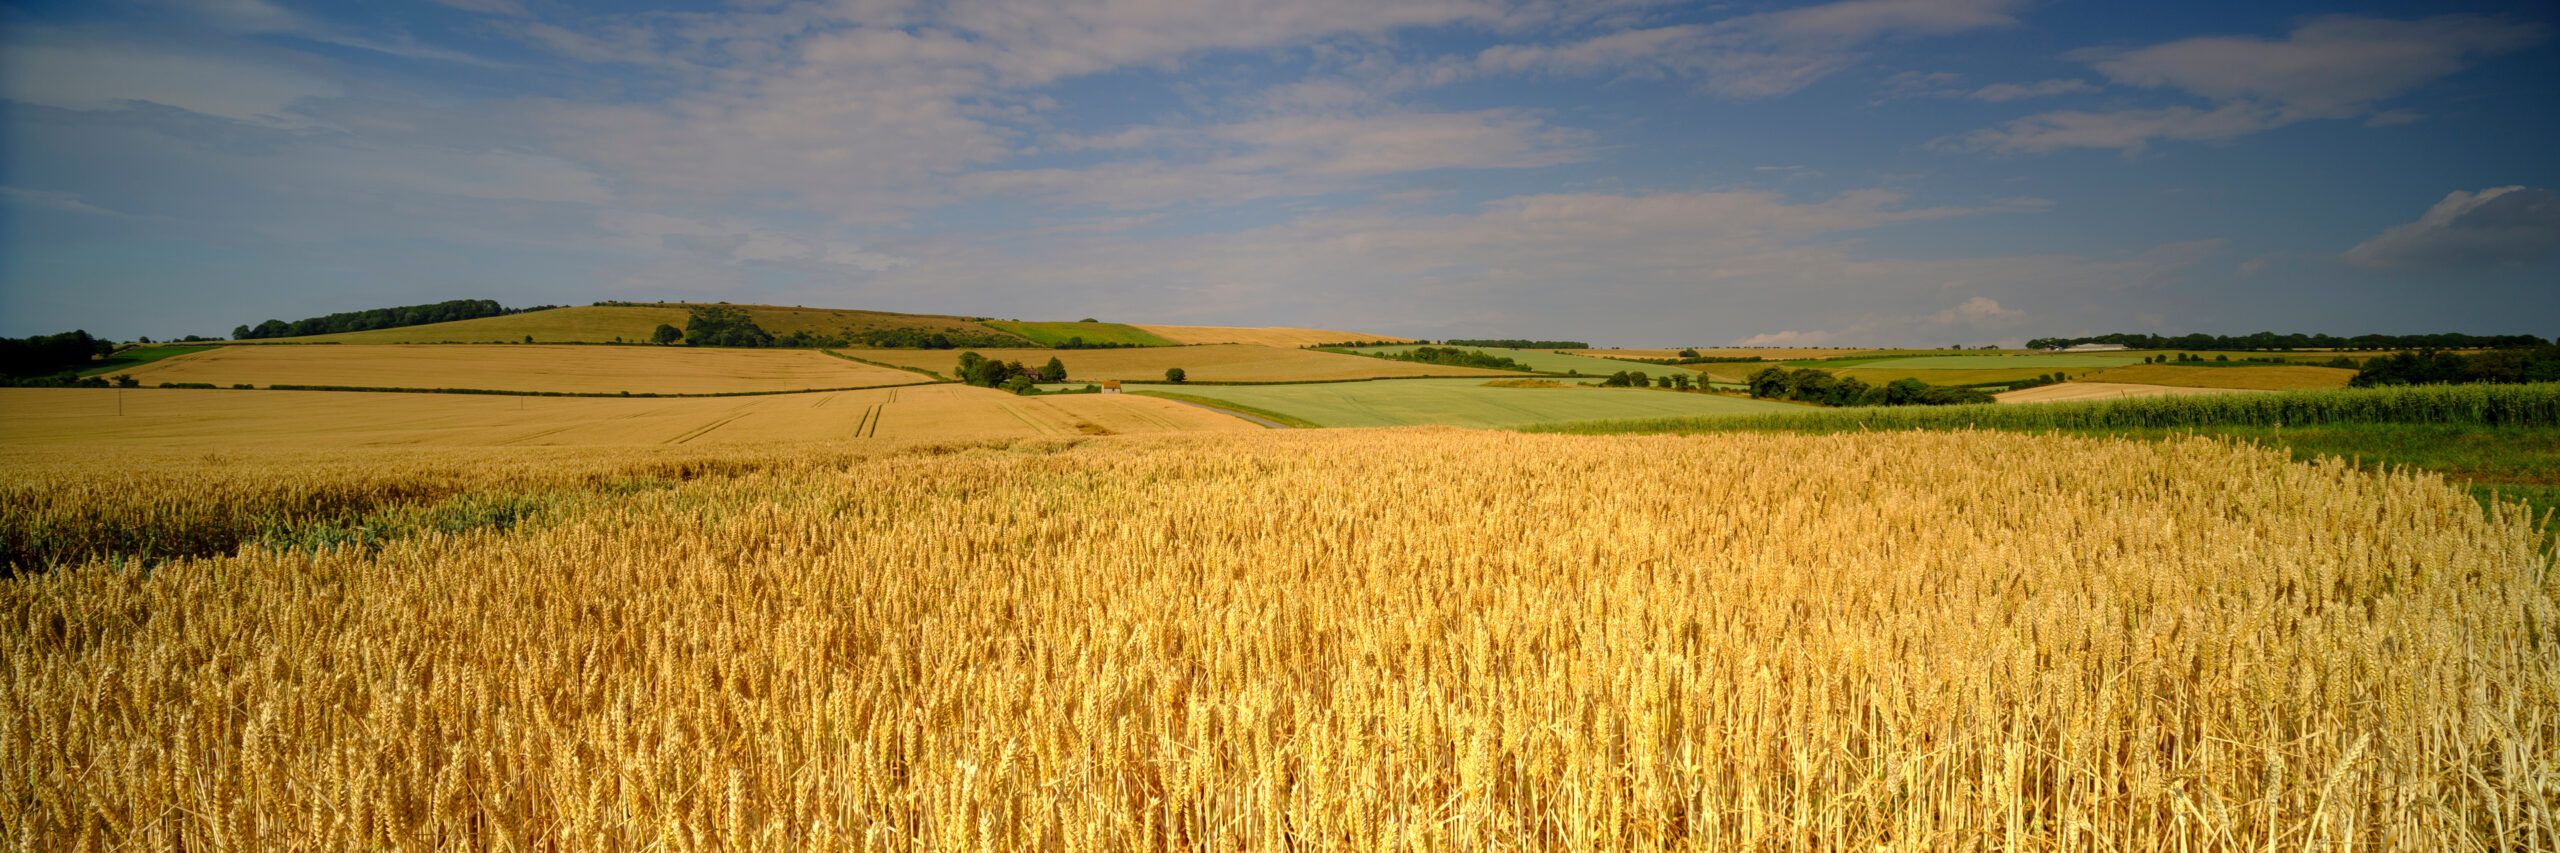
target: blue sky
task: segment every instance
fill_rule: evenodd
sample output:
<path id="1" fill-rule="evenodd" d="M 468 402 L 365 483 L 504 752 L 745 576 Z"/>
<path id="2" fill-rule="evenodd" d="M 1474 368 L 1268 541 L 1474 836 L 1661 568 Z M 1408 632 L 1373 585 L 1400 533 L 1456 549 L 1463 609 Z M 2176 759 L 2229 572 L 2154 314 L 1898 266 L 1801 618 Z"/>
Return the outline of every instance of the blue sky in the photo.
<path id="1" fill-rule="evenodd" d="M 249 0 L 104 1 L 0 6 L 0 336 L 84 328 L 107 337 L 218 335 L 241 323 L 456 298 L 573 305 L 607 299 L 753 302 L 1045 319 L 1323 327 L 1427 337 L 1534 336 L 1626 345 L 1974 345 L 2106 332 L 2560 333 L 2560 23 L 2547 3 L 2154 4 L 1940 0 L 1693 4 L 1567 0 L 1133 0 L 629 4 L 504 0 L 336 4 Z"/>

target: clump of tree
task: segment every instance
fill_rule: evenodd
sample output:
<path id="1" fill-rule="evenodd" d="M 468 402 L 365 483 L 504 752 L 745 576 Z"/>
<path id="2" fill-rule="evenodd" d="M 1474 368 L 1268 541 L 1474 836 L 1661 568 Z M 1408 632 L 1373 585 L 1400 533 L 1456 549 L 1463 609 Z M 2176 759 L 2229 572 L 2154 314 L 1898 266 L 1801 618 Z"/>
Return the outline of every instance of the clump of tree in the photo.
<path id="1" fill-rule="evenodd" d="M 734 347 L 767 347 L 776 345 L 775 337 L 756 324 L 746 312 L 728 305 L 694 306 L 683 334 L 685 342 L 691 346 Z"/>
<path id="2" fill-rule="evenodd" d="M 112 342 L 96 338 L 83 330 L 22 338 L 0 338 L 0 376 L 24 385 L 33 380 L 41 380 L 40 384 L 75 381 L 77 371 L 88 366 L 96 357 L 111 353 L 114 349 Z"/>
<path id="3" fill-rule="evenodd" d="M 1991 395 L 1978 389 L 1932 385 L 1914 378 L 1897 379 L 1882 386 L 1874 386 L 1853 377 L 1845 378 L 1814 368 L 1790 369 L 1773 365 L 1753 373 L 1746 381 L 1751 397 L 1788 400 L 1834 406 L 1874 406 L 1951 405 L 1995 402 Z"/>
<path id="4" fill-rule="evenodd" d="M 655 328 L 651 340 L 658 345 L 671 345 L 683 340 L 683 331 L 671 324 L 662 323 Z"/>
<path id="5" fill-rule="evenodd" d="M 2425 350 L 2381 356 L 2367 360 L 2350 383 L 2353 388 L 2399 385 L 2560 382 L 2560 346 L 2542 346 L 2528 349 L 2508 349 L 2470 354 Z"/>
<path id="6" fill-rule="evenodd" d="M 1027 368 L 1020 362 L 1005 362 L 986 358 L 973 351 L 961 352 L 955 374 L 966 384 L 1003 390 L 1018 394 L 1028 393 L 1038 383 L 1064 382 L 1068 376 L 1067 369 L 1061 360 L 1054 357 L 1038 368 Z"/>
<path id="7" fill-rule="evenodd" d="M 271 318 L 255 326 L 236 326 L 232 334 L 233 339 L 244 340 L 345 333 L 501 316 L 559 307 L 546 305 L 520 309 L 507 309 L 494 300 L 454 300 L 431 304 L 372 309 L 334 314 L 288 322 Z"/>
<path id="8" fill-rule="evenodd" d="M 2086 344 L 2114 344 L 2136 349 L 2251 351 L 2313 349 L 2385 350 L 2390 349 L 2494 349 L 2540 347 L 2551 343 L 2533 335 L 2498 335 L 2478 336 L 2459 333 L 2408 335 L 2366 335 L 2340 337 L 2324 334 L 2282 334 L 2263 332 L 2242 336 L 2192 334 L 2173 336 L 2127 333 L 2115 333 L 2085 337 L 2051 337 L 2028 340 L 2027 346 L 2032 349 L 2051 349 Z"/>
<path id="9" fill-rule="evenodd" d="M 1518 349 L 1591 349 L 1587 342 L 1575 341 L 1512 339 L 1452 339 L 1443 341 L 1443 345 L 1469 347 L 1488 347 Z"/>
<path id="10" fill-rule="evenodd" d="M 2017 390 L 2039 387 L 2066 382 L 2067 378 L 2063 372 L 2057 371 L 2052 373 L 2044 374 L 2022 381 L 2011 383 L 2008 389 Z"/>
<path id="11" fill-rule="evenodd" d="M 1447 366 L 1480 368 L 1529 372 L 1530 368 L 1510 358 L 1492 355 L 1479 350 L 1464 349 L 1455 347 L 1438 347 L 1425 346 L 1401 352 L 1383 354 L 1388 358 L 1411 362 Z"/>
<path id="12" fill-rule="evenodd" d="M 1398 346 L 1409 342 L 1405 341 L 1377 340 L 1375 341 L 1350 341 L 1312 344 L 1301 347 L 1309 349 L 1341 349 Z"/>
<path id="13" fill-rule="evenodd" d="M 1145 347 L 1149 345 L 1130 342 L 1107 341 L 1095 342 L 1087 342 L 1080 336 L 1071 336 L 1066 341 L 1052 345 L 1051 349 L 1072 350 L 1129 348 Z"/>

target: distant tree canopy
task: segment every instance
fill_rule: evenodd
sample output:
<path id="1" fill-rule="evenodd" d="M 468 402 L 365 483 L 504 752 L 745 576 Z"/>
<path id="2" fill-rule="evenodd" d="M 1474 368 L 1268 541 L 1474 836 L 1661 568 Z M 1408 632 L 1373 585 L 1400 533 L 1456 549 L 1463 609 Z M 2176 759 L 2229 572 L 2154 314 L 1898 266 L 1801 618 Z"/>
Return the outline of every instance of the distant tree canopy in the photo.
<path id="1" fill-rule="evenodd" d="M 2560 381 L 2560 346 L 2543 346 L 2524 349 L 2504 349 L 2468 355 L 2437 351 L 2404 352 L 2368 359 L 2350 383 L 2354 388 L 2393 385 L 2545 382 Z"/>
<path id="2" fill-rule="evenodd" d="M 1022 347 L 1028 343 L 1020 339 L 998 334 L 947 329 L 939 331 L 910 327 L 870 330 L 859 333 L 856 338 L 865 345 L 878 348 L 949 349 L 961 347 Z"/>
<path id="3" fill-rule="evenodd" d="M 1458 346 L 1507 348 L 1516 349 L 1590 349 L 1589 343 L 1578 341 L 1558 341 L 1515 339 L 1453 339 L 1442 341 L 1443 345 Z"/>
<path id="4" fill-rule="evenodd" d="M 547 305 L 521 309 L 506 309 L 494 300 L 454 300 L 435 304 L 373 309 L 328 315 L 291 322 L 270 319 L 255 326 L 238 326 L 233 330 L 232 339 L 244 340 L 342 333 L 411 326 L 506 315 L 553 308 Z"/>
<path id="5" fill-rule="evenodd" d="M 1453 347 L 1435 347 L 1425 346 L 1402 352 L 1383 354 L 1387 357 L 1404 361 L 1449 366 L 1510 370 L 1527 372 L 1531 369 L 1507 357 L 1494 356 L 1479 350 L 1464 349 Z"/>
<path id="6" fill-rule="evenodd" d="M 774 337 L 760 327 L 742 310 L 726 306 L 693 306 L 684 334 L 685 343 L 692 346 L 736 347 L 763 347 L 776 345 Z"/>
<path id="7" fill-rule="evenodd" d="M 1857 378 L 1841 378 L 1816 368 L 1792 369 L 1772 365 L 1754 373 L 1745 380 L 1753 397 L 1790 400 L 1836 406 L 1875 406 L 1946 405 L 1994 402 L 1990 394 L 1973 388 L 1934 386 L 1913 378 L 1898 379 L 1882 387 L 1872 386 Z"/>
<path id="8" fill-rule="evenodd" d="M 95 338 L 82 329 L 70 332 L 21 338 L 0 338 L 0 376 L 15 378 L 38 377 L 73 372 L 88 365 L 94 357 L 110 353 L 114 348 L 111 342 Z"/>
<path id="9" fill-rule="evenodd" d="M 2501 335 L 2479 336 L 2457 333 L 2409 335 L 2362 335 L 2342 338 L 2325 334 L 2282 334 L 2263 332 L 2242 336 L 2191 334 L 2175 336 L 2123 333 L 2071 338 L 2053 337 L 2028 340 L 2029 349 L 2047 349 L 2087 344 L 2114 344 L 2136 349 L 2168 349 L 2238 351 L 2307 349 L 2348 349 L 2373 350 L 2433 348 L 2454 348 L 2471 349 L 2537 347 L 2551 343 L 2533 335 Z"/>
<path id="10" fill-rule="evenodd" d="M 683 331 L 670 324 L 661 323 L 653 332 L 652 339 L 654 343 L 662 345 L 674 344 L 683 338 Z"/>

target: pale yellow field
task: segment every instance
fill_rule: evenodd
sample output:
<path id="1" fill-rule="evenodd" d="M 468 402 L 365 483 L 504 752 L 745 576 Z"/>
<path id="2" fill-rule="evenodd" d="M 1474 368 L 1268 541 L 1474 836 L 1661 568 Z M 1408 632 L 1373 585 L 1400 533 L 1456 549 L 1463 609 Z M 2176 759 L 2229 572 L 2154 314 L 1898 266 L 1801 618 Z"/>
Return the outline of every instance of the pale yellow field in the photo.
<path id="1" fill-rule="evenodd" d="M 1238 343 L 1287 348 L 1336 343 L 1382 341 L 1406 343 L 1412 339 L 1366 333 L 1286 327 L 1234 327 L 1128 324 L 1177 343 L 1190 344 Z"/>
<path id="2" fill-rule="evenodd" d="M 1318 351 L 1243 344 L 1082 350 L 1016 349 L 976 349 L 983 357 L 1037 367 L 1056 357 L 1069 369 L 1069 382 L 1111 379 L 1161 381 L 1167 368 L 1180 367 L 1192 381 L 1308 381 L 1420 376 L 1518 376 L 1511 372 L 1412 363 Z M 871 361 L 925 368 L 947 375 L 953 373 L 960 350 L 860 350 L 853 353 Z"/>
<path id="3" fill-rule="evenodd" d="M 148 386 L 164 382 L 209 382 L 220 386 L 285 384 L 407 388 L 447 388 L 547 392 L 686 394 L 866 387 L 930 382 L 919 374 L 836 358 L 811 349 L 700 349 L 678 346 L 479 345 L 295 346 L 219 346 L 139 366 L 130 375 Z"/>
<path id="4" fill-rule="evenodd" d="M 0 389 L 0 445 L 272 447 L 737 444 L 848 439 L 963 439 L 1102 434 L 1261 430 L 1242 419 L 1134 394 L 1021 397 L 989 389 L 945 384 L 842 392 L 715 398 L 637 399 L 298 391 L 43 389 Z"/>
<path id="5" fill-rule="evenodd" d="M 2202 387 L 2259 390 L 2296 390 L 2342 388 L 2357 374 L 2356 370 L 2311 366 L 2201 367 L 2169 364 L 2136 364 L 2084 374 L 2089 381 L 2167 386 Z"/>
<path id="6" fill-rule="evenodd" d="M 2549 851 L 2560 837 L 2551 799 L 2560 738 L 2560 576 L 2520 507 L 2489 513 L 2444 480 L 2224 442 L 2075 439 L 1992 432 L 1599 437 L 1392 429 L 966 443 L 452 451 L 39 451 L 0 445 L 0 533 L 15 557 L 68 558 L 0 583 L 0 828 L 27 850 L 1801 851 Z"/>
<path id="7" fill-rule="evenodd" d="M 2249 393 L 2249 389 L 2074 381 L 1998 393 L 1993 396 L 1999 403 L 2028 403 L 2096 400 L 2159 396 L 2179 396 L 2205 394 Z"/>

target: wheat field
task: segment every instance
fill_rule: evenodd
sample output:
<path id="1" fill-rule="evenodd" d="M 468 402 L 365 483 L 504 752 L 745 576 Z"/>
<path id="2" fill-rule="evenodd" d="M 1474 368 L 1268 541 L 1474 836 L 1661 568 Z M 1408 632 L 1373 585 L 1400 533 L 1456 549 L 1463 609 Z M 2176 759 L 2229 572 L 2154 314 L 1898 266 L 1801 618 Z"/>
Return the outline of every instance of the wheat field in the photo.
<path id="1" fill-rule="evenodd" d="M 2225 388 L 2257 390 L 2296 390 L 2345 388 L 2358 372 L 2350 369 L 2302 365 L 2226 367 L 2191 366 L 2172 364 L 2133 364 L 2086 374 L 2090 381 L 2188 387 Z"/>
<path id="2" fill-rule="evenodd" d="M 146 386 L 166 382 L 204 382 L 224 386 L 237 384 L 417 388 L 456 388 L 526 392 L 704 394 L 867 387 L 923 383 L 931 380 L 918 374 L 851 361 L 804 349 L 701 349 L 686 347 L 563 345 L 382 345 L 348 346 L 249 345 L 206 348 L 204 352 L 152 362 L 129 372 Z"/>
<path id="3" fill-rule="evenodd" d="M 139 537 L 225 511 L 233 535 L 155 565 L 84 556 L 0 584 L 0 824 L 23 849 L 1022 850 L 2549 850 L 2559 841 L 2560 583 L 2520 511 L 2487 514 L 2435 476 L 2287 462 L 2281 453 L 2199 440 L 2157 443 L 1961 432 L 1812 436 L 1586 437 L 1401 429 L 1169 437 L 564 450 L 6 453 L 0 519 L 16 530 L 85 506 Z M 28 552 L 69 555 L 81 524 Z"/>
<path id="4" fill-rule="evenodd" d="M 168 389 L 0 389 L 0 446 L 70 450 L 100 446 L 194 448 L 214 452 L 257 447 L 384 447 L 623 446 L 670 444 L 745 444 L 863 439 L 992 439 L 1042 436 L 1248 431 L 1262 428 L 1231 416 L 1138 395 L 1066 395 L 1022 397 L 990 389 L 940 384 L 837 392 L 706 398 L 601 398 L 304 391 Z"/>

